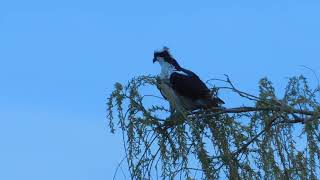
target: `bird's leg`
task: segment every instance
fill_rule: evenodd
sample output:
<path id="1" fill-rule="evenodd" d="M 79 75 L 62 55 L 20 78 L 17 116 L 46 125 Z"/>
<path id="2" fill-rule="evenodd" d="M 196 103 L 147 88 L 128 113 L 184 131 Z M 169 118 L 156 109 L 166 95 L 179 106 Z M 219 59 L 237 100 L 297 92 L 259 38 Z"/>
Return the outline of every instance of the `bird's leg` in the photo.
<path id="1" fill-rule="evenodd" d="M 185 119 L 187 119 L 188 115 L 188 111 L 182 106 L 181 105 L 180 103 L 177 107 L 177 113 L 178 113 Z"/>
<path id="2" fill-rule="evenodd" d="M 173 114 L 175 110 L 171 102 L 170 105 L 170 110 L 171 116 Z"/>

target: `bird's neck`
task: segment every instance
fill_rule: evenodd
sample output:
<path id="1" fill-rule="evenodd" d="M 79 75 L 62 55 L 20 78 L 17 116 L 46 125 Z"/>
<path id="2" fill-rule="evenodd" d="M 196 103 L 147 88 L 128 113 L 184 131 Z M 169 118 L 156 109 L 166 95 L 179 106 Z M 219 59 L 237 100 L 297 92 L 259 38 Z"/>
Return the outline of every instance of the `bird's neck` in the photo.
<path id="1" fill-rule="evenodd" d="M 164 61 L 159 61 L 161 68 L 160 78 L 163 79 L 169 79 L 171 74 L 175 71 L 176 71 L 176 69 L 173 65 L 168 63 Z"/>

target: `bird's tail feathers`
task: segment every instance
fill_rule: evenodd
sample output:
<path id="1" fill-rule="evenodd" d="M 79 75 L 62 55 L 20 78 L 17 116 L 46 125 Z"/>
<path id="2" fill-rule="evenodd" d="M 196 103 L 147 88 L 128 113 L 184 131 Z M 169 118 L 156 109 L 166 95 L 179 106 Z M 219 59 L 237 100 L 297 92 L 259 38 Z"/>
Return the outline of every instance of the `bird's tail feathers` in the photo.
<path id="1" fill-rule="evenodd" d="M 199 105 L 203 108 L 209 108 L 220 107 L 222 103 L 223 105 L 224 103 L 224 101 L 217 97 L 213 97 L 215 98 L 205 99 L 203 99 L 199 101 L 198 102 Z"/>

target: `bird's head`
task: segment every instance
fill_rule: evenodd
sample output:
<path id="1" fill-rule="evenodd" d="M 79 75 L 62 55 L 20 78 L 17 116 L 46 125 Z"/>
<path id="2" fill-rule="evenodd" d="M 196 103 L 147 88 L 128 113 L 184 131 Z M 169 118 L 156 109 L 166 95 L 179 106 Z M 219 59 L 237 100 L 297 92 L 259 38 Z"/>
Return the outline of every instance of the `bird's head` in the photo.
<path id="1" fill-rule="evenodd" d="M 167 63 L 173 66 L 174 66 L 174 68 L 178 70 L 179 69 L 181 69 L 180 65 L 177 62 L 171 55 L 169 52 L 169 49 L 166 47 L 162 47 L 164 48 L 160 51 L 155 51 L 154 54 L 153 63 L 158 62 L 159 62 L 161 66 L 165 63 Z"/>

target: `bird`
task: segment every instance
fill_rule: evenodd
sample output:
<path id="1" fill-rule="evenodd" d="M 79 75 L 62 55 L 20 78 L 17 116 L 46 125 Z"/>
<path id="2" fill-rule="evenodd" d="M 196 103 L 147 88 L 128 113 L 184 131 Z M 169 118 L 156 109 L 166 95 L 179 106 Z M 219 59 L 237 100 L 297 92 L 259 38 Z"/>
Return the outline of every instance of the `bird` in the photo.
<path id="1" fill-rule="evenodd" d="M 199 76 L 190 70 L 181 67 L 177 61 L 170 53 L 168 47 L 163 47 L 163 49 L 159 51 L 154 51 L 153 63 L 158 62 L 161 67 L 161 71 L 158 76 L 161 82 L 160 91 L 163 97 L 169 101 L 170 105 L 171 112 L 172 112 L 179 108 L 183 108 L 184 110 L 191 111 L 198 109 L 206 109 L 219 107 L 225 102 L 218 97 L 214 97 L 209 89 L 203 81 L 199 77 Z"/>

